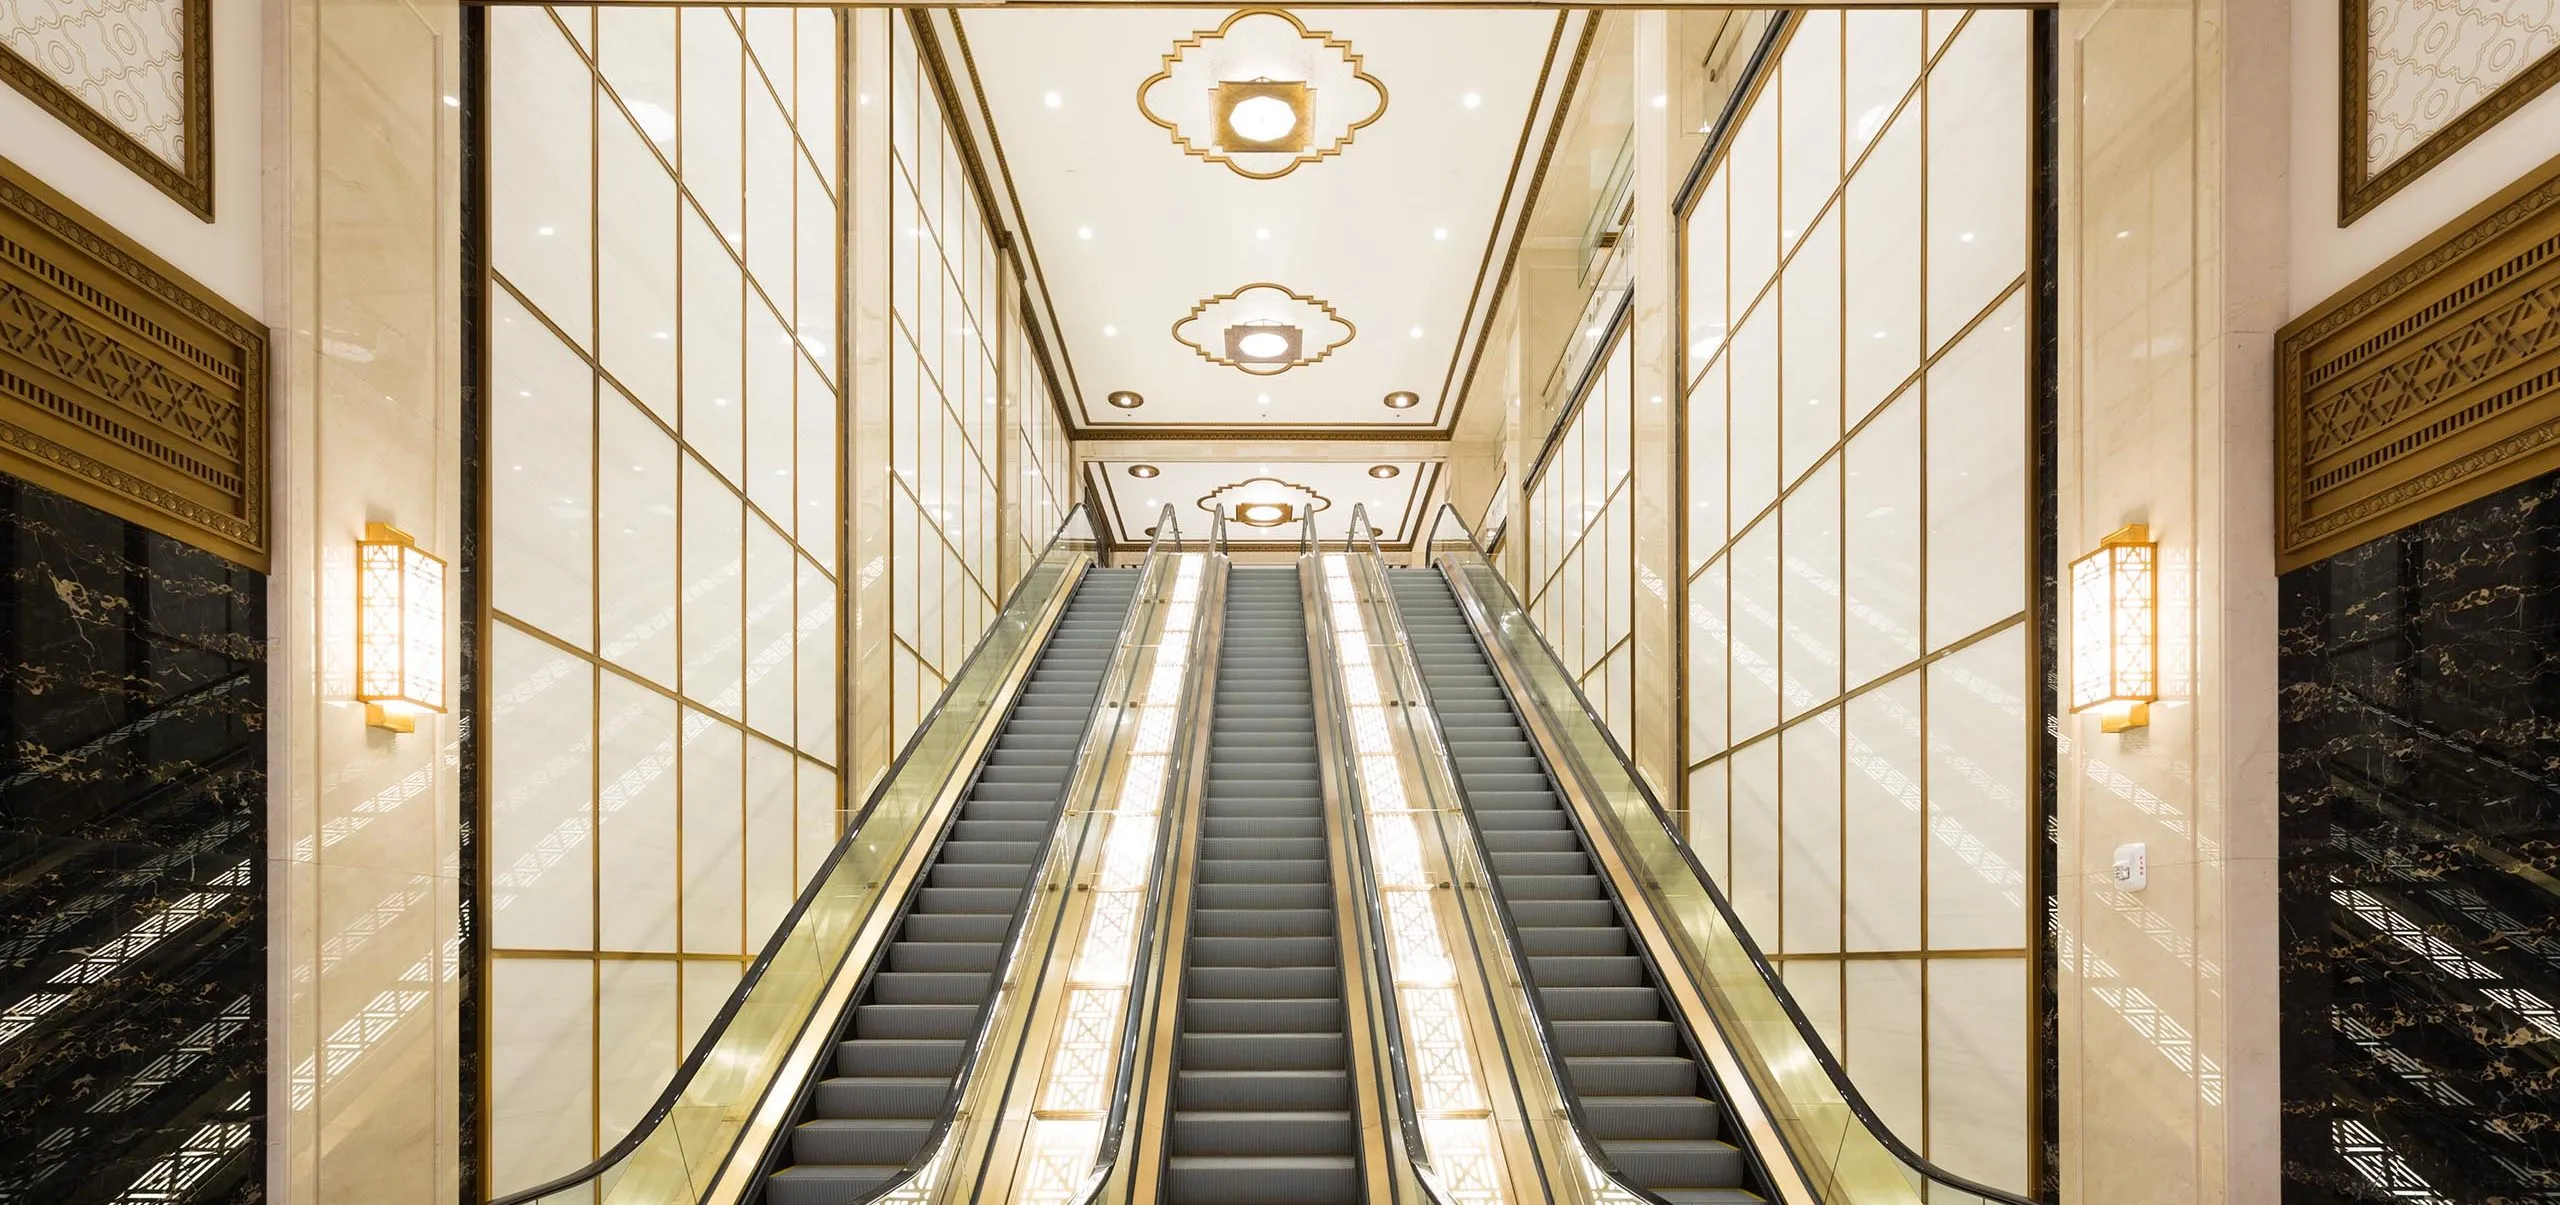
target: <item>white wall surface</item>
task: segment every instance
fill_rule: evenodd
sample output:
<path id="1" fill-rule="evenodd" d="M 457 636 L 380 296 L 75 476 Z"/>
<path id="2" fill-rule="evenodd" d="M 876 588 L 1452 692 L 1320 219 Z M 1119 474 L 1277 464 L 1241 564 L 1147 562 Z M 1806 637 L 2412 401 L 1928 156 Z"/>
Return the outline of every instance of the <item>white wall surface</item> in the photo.
<path id="1" fill-rule="evenodd" d="M 2340 22 L 2336 4 L 2297 0 L 2291 6 L 2292 57 L 2290 190 L 2291 263 L 2287 317 L 2299 316 L 2483 201 L 2560 154 L 2560 88 L 2551 89 L 2505 117 L 2453 155 L 2429 169 L 2345 229 L 2339 228 Z"/>
<path id="2" fill-rule="evenodd" d="M 0 154 L 258 320 L 271 322 L 263 278 L 266 211 L 262 190 L 264 94 L 262 85 L 263 5 L 254 0 L 222 0 L 212 5 L 215 223 L 209 224 L 12 87 L 0 84 Z"/>

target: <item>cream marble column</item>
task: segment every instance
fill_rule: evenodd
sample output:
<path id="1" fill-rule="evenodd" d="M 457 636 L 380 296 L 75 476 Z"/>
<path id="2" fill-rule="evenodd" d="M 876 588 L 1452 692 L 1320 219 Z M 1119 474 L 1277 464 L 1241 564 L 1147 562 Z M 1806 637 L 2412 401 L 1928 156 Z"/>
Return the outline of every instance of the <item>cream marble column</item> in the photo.
<path id="1" fill-rule="evenodd" d="M 2066 1 L 2059 14 L 2059 555 L 2067 561 L 2125 522 L 2147 522 L 2162 544 L 2164 697 L 2146 730 L 2101 735 L 2094 717 L 2066 717 L 2059 730 L 2060 1173 L 2064 1200 L 2121 1204 L 2276 1201 L 2279 1196 L 2275 870 L 2275 603 L 2272 558 L 2271 343 L 2284 303 L 2287 32 L 2285 7 L 2200 0 Z M 2149 888 L 2137 894 L 2117 890 L 2109 871 L 2114 848 L 2135 841 L 2149 845 Z M 2059 644 L 2072 641 L 2067 606 Z"/>
<path id="2" fill-rule="evenodd" d="M 271 955 L 268 1196 L 288 1204 L 450 1202 L 459 1194 L 461 946 L 457 713 L 422 717 L 410 735 L 370 729 L 352 700 L 354 541 L 369 520 L 395 524 L 449 562 L 462 559 L 459 208 L 459 13 L 451 0 L 269 0 L 266 9 L 267 312 L 276 324 L 270 772 Z M 448 658 L 460 642 L 449 618 Z"/>
<path id="3" fill-rule="evenodd" d="M 1638 259 L 1634 272 L 1632 322 L 1634 410 L 1633 478 L 1634 728 L 1631 754 L 1655 795 L 1675 810 L 1686 779 L 1677 702 L 1683 661 L 1676 646 L 1674 599 L 1683 577 L 1679 533 L 1679 441 L 1675 435 L 1681 270 L 1671 204 L 1686 163 L 1671 163 L 1676 140 L 1666 101 L 1675 89 L 1670 13 L 1653 9 L 1634 14 L 1634 211 L 1625 231 Z"/>
<path id="4" fill-rule="evenodd" d="M 892 10 L 866 9 L 850 12 L 852 50 L 848 84 L 855 100 L 847 126 L 846 195 L 849 223 L 846 281 L 851 358 L 846 419 L 849 547 L 846 697 L 850 734 L 844 761 L 846 806 L 859 809 L 893 756 L 891 696 L 892 568 L 890 564 L 890 359 L 894 342 L 889 291 L 891 165 L 889 149 L 890 20 L 903 18 Z"/>

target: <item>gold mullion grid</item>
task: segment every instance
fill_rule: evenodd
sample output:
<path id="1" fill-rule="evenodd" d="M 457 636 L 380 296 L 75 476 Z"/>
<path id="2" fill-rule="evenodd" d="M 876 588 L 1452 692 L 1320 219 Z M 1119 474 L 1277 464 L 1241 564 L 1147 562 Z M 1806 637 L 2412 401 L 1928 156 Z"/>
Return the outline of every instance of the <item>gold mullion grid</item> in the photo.
<path id="1" fill-rule="evenodd" d="M 904 313 L 892 306 L 891 321 L 896 331 L 917 354 L 913 358 L 919 369 L 919 380 L 933 384 L 936 400 L 951 418 L 952 424 L 960 433 L 962 444 L 971 451 L 968 459 L 979 466 L 982 476 L 988 476 L 983 467 L 988 458 L 968 429 L 968 420 L 951 406 L 949 391 L 943 386 L 939 373 L 920 367 L 928 361 L 922 352 L 923 343 L 915 334 Z"/>
<path id="2" fill-rule="evenodd" d="M 589 339 L 571 338 L 558 323 L 492 266 L 486 275 L 576 355 L 589 375 L 589 556 L 591 561 L 588 636 L 592 647 L 602 649 L 601 573 L 593 571 L 592 559 L 601 553 L 602 493 L 601 429 L 608 385 L 637 413 L 665 433 L 680 453 L 672 489 L 678 517 L 675 528 L 677 566 L 681 567 L 684 491 L 683 457 L 689 456 L 729 489 L 741 504 L 740 559 L 740 710 L 743 717 L 751 652 L 745 596 L 746 526 L 760 516 L 790 547 L 792 653 L 788 665 L 794 741 L 785 743 L 625 669 L 489 605 L 489 615 L 585 664 L 588 670 L 590 763 L 587 800 L 591 951 L 532 951 L 486 947 L 493 957 L 581 959 L 589 961 L 589 1149 L 601 1150 L 604 1083 L 602 986 L 603 964 L 610 961 L 720 962 L 742 967 L 752 959 L 747 931 L 751 909 L 747 881 L 747 745 L 742 744 L 739 772 L 740 951 L 737 955 L 685 951 L 684 904 L 684 727 L 689 710 L 736 729 L 742 741 L 759 739 L 789 755 L 794 806 L 791 818 L 793 873 L 798 874 L 801 814 L 798 802 L 803 764 L 817 766 L 834 778 L 838 768 L 798 747 L 800 572 L 804 559 L 832 589 L 841 583 L 836 572 L 813 555 L 796 534 L 796 525 L 774 521 L 738 482 L 730 481 L 682 436 L 686 392 L 683 287 L 685 272 L 683 207 L 689 207 L 736 266 L 743 289 L 790 332 L 795 368 L 812 369 L 840 404 L 843 393 L 833 373 L 810 354 L 802 320 L 782 321 L 786 312 L 705 210 L 678 167 L 632 116 L 596 60 L 593 48 L 604 34 L 593 7 L 580 13 L 590 37 L 582 43 L 556 5 L 544 10 L 570 50 L 588 70 L 588 209 L 586 213 Z M 602 685 L 607 672 L 675 703 L 676 723 L 671 773 L 675 778 L 674 851 L 676 866 L 675 954 L 603 950 L 601 886 L 601 809 L 604 763 Z M 677 334 L 669 406 L 676 419 L 673 427 L 602 364 L 602 140 L 608 110 L 640 134 L 639 140 L 673 184 L 679 205 L 669 261 L 676 285 L 671 294 L 671 327 Z M 797 86 L 801 29 L 796 12 L 789 26 L 796 94 L 788 101 L 779 94 L 735 13 L 725 18 L 740 58 L 742 88 L 750 68 L 764 83 L 789 129 L 796 159 L 807 162 L 831 208 L 841 213 L 841 179 L 832 187 L 817 163 L 798 122 Z M 801 192 L 795 170 L 789 177 L 791 266 L 795 277 L 805 266 L 799 250 Z M 676 113 L 683 113 L 683 20 L 674 20 L 669 52 L 675 57 Z M 687 996 L 682 974 L 674 983 L 675 1049 L 682 1047 Z M 746 316 L 742 311 L 740 332 L 740 426 L 746 424 Z M 802 378 L 795 370 L 790 379 L 792 425 L 796 436 Z M 678 621 L 672 634 L 679 680 L 683 665 L 683 625 Z M 797 502 L 802 484 L 795 450 L 790 470 Z M 836 98 L 841 111 L 842 61 L 838 52 Z M 844 467 L 840 455 L 834 459 L 839 495 Z M 680 160 L 684 141 L 680 125 L 673 139 Z M 739 447 L 742 467 L 749 453 L 743 439 Z M 797 284 L 789 312 L 797 317 Z M 740 211 L 742 233 L 752 215 Z M 745 108 L 742 103 L 740 141 L 743 147 Z M 830 297 L 842 293 L 840 278 Z M 741 159 L 742 180 L 750 167 Z"/>
<path id="3" fill-rule="evenodd" d="M 1683 675 L 1688 669 L 1686 604 L 1691 591 L 1720 559 L 1726 564 L 1724 614 L 1729 650 L 1735 587 L 1730 555 L 1743 536 L 1762 522 L 1770 522 L 1778 551 L 1780 616 L 1777 647 L 1780 720 L 1775 726 L 1738 740 L 1731 731 L 1734 720 L 1729 700 L 1724 710 L 1726 730 L 1718 752 L 1689 762 L 1681 777 L 1684 800 L 1690 780 L 1698 771 L 1729 762 L 1735 753 L 1760 743 L 1779 741 L 1794 726 L 1836 711 L 1839 717 L 1836 758 L 1842 785 L 1833 806 L 1840 809 L 1840 874 L 1836 886 L 1837 954 L 1772 954 L 1773 960 L 1818 962 L 1827 959 L 1838 963 L 1837 987 L 1841 1021 L 1841 1056 L 1845 1063 L 1849 1007 L 1846 965 L 1849 961 L 1908 959 L 1919 962 L 1920 1150 L 1929 1150 L 1933 1098 L 1931 1093 L 1928 1036 L 1929 959 L 1936 957 L 2004 958 L 2028 959 L 2029 949 L 1936 951 L 1929 948 L 1928 901 L 1929 832 L 1925 802 L 1919 830 L 1920 950 L 1906 952 L 1848 952 L 1846 929 L 1848 872 L 1847 853 L 1846 781 L 1849 770 L 1847 709 L 1849 701 L 1884 685 L 1911 679 L 1918 690 L 1922 756 L 1915 772 L 1924 802 L 1929 796 L 1929 667 L 1945 658 L 2026 623 L 2030 606 L 1929 652 L 1927 603 L 1929 475 L 1927 469 L 1929 395 L 1925 377 L 1947 353 L 1964 344 L 1983 323 L 2024 290 L 2032 264 L 1931 350 L 1928 308 L 1927 185 L 1932 168 L 1926 107 L 1930 81 L 1943 56 L 1956 44 L 1973 18 L 1967 12 L 1934 49 L 1929 44 L 1928 17 L 1923 15 L 1914 30 L 1920 64 L 1912 83 L 1853 161 L 1846 156 L 1850 115 L 1847 103 L 1846 43 L 1849 14 L 1843 14 L 1837 36 L 1841 37 L 1838 117 L 1843 158 L 1837 179 L 1791 245 L 1782 246 L 1770 273 L 1746 304 L 1734 308 L 1729 299 L 1724 325 L 1714 351 L 1686 376 L 1681 417 L 1685 419 L 1708 375 L 1734 344 L 1733 333 L 1751 319 L 1775 322 L 1780 427 L 1776 455 L 1784 458 L 1785 391 L 1784 314 L 1778 300 L 1786 271 L 1825 219 L 1839 217 L 1840 347 L 1834 369 L 1842 386 L 1840 404 L 1845 407 L 1847 353 L 1846 300 L 1848 296 L 1847 191 L 1868 157 L 1876 153 L 1894 124 L 1910 112 L 1916 125 L 1920 187 L 1915 198 L 1922 234 L 1918 249 L 1917 313 L 1920 362 L 1912 373 L 1891 385 L 1857 422 L 1844 427 L 1836 442 L 1791 480 L 1780 479 L 1771 501 L 1747 518 L 1732 513 L 1733 443 L 1729 435 L 1722 444 L 1726 464 L 1722 483 L 1727 496 L 1722 516 L 1726 526 L 1722 539 L 1682 578 L 1680 602 L 1683 613 L 1680 641 Z M 1780 516 L 1784 505 L 1829 461 L 1838 461 L 1836 542 L 1842 571 L 1834 652 L 1841 683 L 1846 684 L 1849 614 L 1846 575 L 1848 562 L 1847 451 L 1849 444 L 1908 390 L 1917 389 L 1912 398 L 1917 420 L 1919 584 L 1915 606 L 1920 657 L 1878 674 L 1864 684 L 1842 690 L 1831 699 L 1805 708 L 1792 720 L 1785 718 L 1784 667 L 1788 654 L 1784 623 L 1786 538 Z M 1683 458 L 1677 523 L 1682 555 L 1689 555 L 1687 532 L 1689 517 L 1686 459 L 1689 449 L 1684 430 L 1679 455 Z M 1779 847 L 1783 852 L 1785 837 L 1785 759 L 1782 746 L 1774 751 L 1777 770 L 1775 814 Z M 1725 830 L 1724 848 L 1730 860 L 1733 838 L 1733 791 L 1730 770 L 1724 771 L 1723 803 Z M 1729 209 L 1718 225 L 1726 244 L 1721 266 L 1729 283 L 1733 269 L 1732 221 Z M 1778 858 L 1778 881 L 1774 898 L 1782 941 L 1784 931 L 1786 858 Z M 1772 189 L 1777 193 L 1775 217 L 1785 235 L 1785 173 L 1773 167 Z M 1767 93 L 1773 100 L 1773 120 L 1782 126 L 1786 89 L 1779 88 Z M 1723 411 L 1730 431 L 1731 383 L 1728 372 Z M 1681 216 L 1680 236 L 1684 246 L 1695 211 Z M 1689 283 L 1682 255 L 1682 307 L 1685 316 Z M 1685 743 L 1689 737 L 1684 696 L 1679 739 Z M 1728 691 L 1734 663 L 1728 651 L 1724 659 Z M 1761 87 L 1779 78 L 1779 68 L 1773 66 Z M 1681 355 L 1686 358 L 1688 346 L 1684 320 Z M 2032 499 L 2023 510 L 2032 523 Z M 2029 914 L 2025 921 L 2031 930 L 2037 919 Z M 2025 339 L 2031 360 L 2034 339 Z M 1725 194 L 1727 206 L 1732 205 L 1730 185 Z M 2033 832 L 2027 840 L 2032 857 Z M 2029 1035 L 2031 1055 L 2036 1041 Z M 1709 170 L 1723 171 L 1721 162 Z M 1773 64 L 1784 60 L 1782 51 Z"/>

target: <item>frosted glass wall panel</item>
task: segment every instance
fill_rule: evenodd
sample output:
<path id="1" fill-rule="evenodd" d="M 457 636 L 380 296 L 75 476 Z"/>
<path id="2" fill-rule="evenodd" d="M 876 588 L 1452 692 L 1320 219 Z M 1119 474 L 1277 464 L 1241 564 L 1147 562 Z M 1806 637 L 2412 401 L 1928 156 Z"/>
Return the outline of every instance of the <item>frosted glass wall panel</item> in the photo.
<path id="1" fill-rule="evenodd" d="M 1532 577 L 1526 605 L 1598 714 L 1622 746 L 1632 746 L 1634 705 L 1633 572 L 1633 356 L 1631 339 L 1622 331 L 1600 357 L 1529 490 Z"/>
<path id="2" fill-rule="evenodd" d="M 1910 1145 L 1995 1185 L 2025 1187 L 2029 1049 L 2027 856 L 2036 816 L 2028 779 L 2037 736 L 2028 706 L 2029 534 L 2033 517 L 2027 268 L 2032 248 L 2030 18 L 2021 12 L 1805 12 L 1682 219 L 1686 347 L 1683 457 L 1688 820 L 1691 841 L 1870 1097 Z"/>
<path id="3" fill-rule="evenodd" d="M 520 1158 L 506 1149 L 519 1135 L 499 1125 L 496 1189 L 507 1191 L 579 1164 L 616 1141 L 665 1084 L 680 1055 L 837 835 L 839 456 L 842 213 L 836 190 L 840 98 L 838 16 L 825 10 L 499 7 L 489 10 L 489 430 L 490 750 L 489 1014 L 502 1020 L 492 1076 L 546 1074 L 560 1132 Z M 576 1042 L 577 1066 L 529 1050 L 535 1040 Z M 509 1085 L 493 1079 L 492 1110 L 510 1110 Z"/>

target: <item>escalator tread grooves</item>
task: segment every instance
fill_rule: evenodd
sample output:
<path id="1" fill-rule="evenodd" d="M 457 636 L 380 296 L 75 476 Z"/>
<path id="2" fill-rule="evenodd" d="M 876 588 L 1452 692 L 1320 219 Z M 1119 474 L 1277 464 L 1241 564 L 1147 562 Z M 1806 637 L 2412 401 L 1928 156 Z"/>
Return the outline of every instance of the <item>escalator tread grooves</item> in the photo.
<path id="1" fill-rule="evenodd" d="M 1028 882 L 1061 814 L 1065 787 L 1139 582 L 1138 569 L 1095 569 L 1074 591 L 920 879 L 892 938 L 839 1027 L 834 1057 L 808 1093 L 762 1187 L 764 1205 L 857 1205 L 887 1188 L 917 1156 L 948 1102 Z"/>
<path id="2" fill-rule="evenodd" d="M 1763 1200 L 1757 1169 L 1725 1134 L 1714 1082 L 1686 1042 L 1652 967 L 1640 954 L 1611 893 L 1473 632 L 1448 582 L 1436 570 L 1397 570 L 1389 579 L 1446 742 L 1492 865 L 1496 887 L 1515 920 L 1530 975 L 1591 1137 L 1629 1181 L 1676 1205 L 1722 1205 Z"/>
<path id="3" fill-rule="evenodd" d="M 1325 837 L 1304 610 L 1295 568 L 1236 568 L 1229 571 L 1177 1044 L 1177 1061 L 1163 1201 L 1231 1205 L 1304 1205 L 1358 1201 L 1360 1192 L 1336 924 Z"/>

